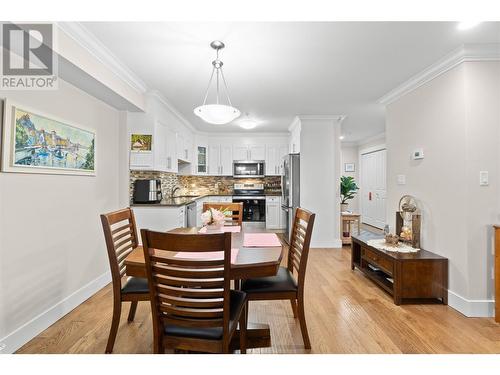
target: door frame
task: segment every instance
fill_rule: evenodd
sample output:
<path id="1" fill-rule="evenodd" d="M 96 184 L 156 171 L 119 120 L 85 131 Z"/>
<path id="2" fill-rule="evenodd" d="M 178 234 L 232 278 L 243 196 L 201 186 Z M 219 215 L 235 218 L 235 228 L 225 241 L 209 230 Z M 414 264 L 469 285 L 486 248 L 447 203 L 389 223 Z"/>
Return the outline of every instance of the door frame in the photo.
<path id="1" fill-rule="evenodd" d="M 384 150 L 387 152 L 386 144 L 385 142 L 376 145 L 370 146 L 363 148 L 359 148 L 358 153 L 359 175 L 358 173 L 359 182 L 361 185 L 363 169 L 362 156 L 368 154 Z M 361 196 L 358 200 L 359 204 L 359 209 L 361 217 L 361 221 L 363 224 L 363 200 Z M 386 155 L 386 168 L 387 166 L 387 154 Z M 360 192 L 362 191 L 363 187 L 360 186 Z M 386 184 L 386 190 L 387 188 L 387 182 Z M 386 215 L 387 217 L 387 212 Z"/>

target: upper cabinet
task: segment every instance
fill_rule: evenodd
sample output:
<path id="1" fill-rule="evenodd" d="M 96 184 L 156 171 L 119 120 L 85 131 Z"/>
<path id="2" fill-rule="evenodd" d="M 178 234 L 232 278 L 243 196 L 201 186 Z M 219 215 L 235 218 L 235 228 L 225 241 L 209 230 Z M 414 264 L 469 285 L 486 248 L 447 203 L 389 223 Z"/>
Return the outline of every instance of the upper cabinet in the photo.
<path id="1" fill-rule="evenodd" d="M 246 160 L 265 160 L 266 150 L 265 145 L 233 145 L 233 160 L 239 160 L 237 161 Z"/>
<path id="2" fill-rule="evenodd" d="M 213 144 L 209 146 L 208 155 L 208 174 L 213 175 L 230 176 L 232 175 L 233 153 L 233 149 L 231 145 Z"/>
<path id="3" fill-rule="evenodd" d="M 191 163 L 192 161 L 192 154 L 193 142 L 191 138 L 180 133 L 177 133 L 177 158 L 180 162 Z"/>
<path id="4" fill-rule="evenodd" d="M 158 121 L 154 121 L 150 118 L 142 114 L 143 118 L 135 114 L 131 116 L 129 140 L 132 134 L 151 135 L 151 151 L 130 151 L 130 168 L 137 170 L 150 170 L 177 173 L 177 153 L 176 142 L 177 138 L 175 133 L 164 124 Z"/>
<path id="5" fill-rule="evenodd" d="M 284 144 L 280 145 L 276 145 L 267 145 L 266 150 L 265 166 L 266 170 L 266 175 L 271 176 L 275 176 L 282 175 L 283 171 L 282 160 L 285 155 L 288 154 L 288 145 Z"/>

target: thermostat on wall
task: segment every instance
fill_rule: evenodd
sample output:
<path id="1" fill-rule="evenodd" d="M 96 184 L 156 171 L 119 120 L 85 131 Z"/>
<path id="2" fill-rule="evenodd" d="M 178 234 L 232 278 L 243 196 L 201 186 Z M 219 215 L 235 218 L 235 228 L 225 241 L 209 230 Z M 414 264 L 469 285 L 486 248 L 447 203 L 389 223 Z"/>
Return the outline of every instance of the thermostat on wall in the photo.
<path id="1" fill-rule="evenodd" d="M 422 148 L 418 148 L 420 149 L 415 149 L 412 154 L 412 159 L 415 160 L 423 159 L 424 157 L 424 152 Z"/>

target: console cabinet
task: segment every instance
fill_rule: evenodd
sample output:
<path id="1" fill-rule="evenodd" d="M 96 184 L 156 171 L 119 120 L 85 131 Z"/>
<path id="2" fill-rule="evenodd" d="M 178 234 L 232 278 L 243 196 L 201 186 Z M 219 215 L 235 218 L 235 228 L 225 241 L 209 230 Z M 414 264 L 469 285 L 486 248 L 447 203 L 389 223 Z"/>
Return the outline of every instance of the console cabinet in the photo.
<path id="1" fill-rule="evenodd" d="M 447 304 L 448 288 L 448 259 L 423 249 L 415 253 L 402 253 L 380 250 L 368 245 L 369 240 L 383 237 L 379 235 L 364 232 L 360 235 L 353 235 L 351 246 L 351 270 L 359 269 L 373 282 L 392 296 L 396 305 L 407 303 L 440 303 Z"/>

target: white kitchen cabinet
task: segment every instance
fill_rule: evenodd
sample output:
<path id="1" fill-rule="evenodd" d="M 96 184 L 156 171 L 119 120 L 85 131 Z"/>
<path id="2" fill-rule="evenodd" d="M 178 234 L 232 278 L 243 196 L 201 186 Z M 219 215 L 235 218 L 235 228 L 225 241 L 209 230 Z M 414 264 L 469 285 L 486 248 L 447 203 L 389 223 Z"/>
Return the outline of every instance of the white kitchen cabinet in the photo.
<path id="1" fill-rule="evenodd" d="M 178 132 L 176 136 L 177 140 L 177 158 L 179 161 L 186 162 L 191 162 L 191 156 L 192 142 L 183 135 L 179 133 Z"/>
<path id="2" fill-rule="evenodd" d="M 233 147 L 233 160 L 240 161 L 250 160 L 248 158 L 248 146 L 240 146 L 236 145 L 234 146 Z"/>
<path id="3" fill-rule="evenodd" d="M 210 145 L 209 147 L 208 158 L 209 162 L 208 167 L 208 174 L 211 175 L 227 176 L 231 176 L 232 174 L 233 151 L 231 146 L 221 145 Z"/>
<path id="4" fill-rule="evenodd" d="M 266 154 L 266 149 L 265 145 L 233 145 L 233 160 L 239 161 L 252 160 L 265 160 Z"/>
<path id="5" fill-rule="evenodd" d="M 271 176 L 279 176 L 283 174 L 283 169 L 282 160 L 285 155 L 288 154 L 288 145 L 268 145 L 266 149 L 266 160 L 265 158 L 266 166 L 266 175 Z"/>
<path id="6" fill-rule="evenodd" d="M 220 146 L 218 145 L 210 145 L 208 149 L 208 168 L 207 170 L 209 175 L 219 175 L 220 173 Z"/>
<path id="7" fill-rule="evenodd" d="M 194 174 L 199 175 L 204 175 L 208 174 L 208 146 L 205 144 L 198 144 L 197 143 L 195 152 L 196 154 L 195 167 Z"/>
<path id="8" fill-rule="evenodd" d="M 138 232 L 139 234 L 141 229 L 146 229 L 164 232 L 179 227 L 185 227 L 185 206 L 176 207 L 162 206 L 134 206 L 133 208 Z"/>
<path id="9" fill-rule="evenodd" d="M 247 160 L 265 160 L 265 145 L 253 145 L 249 146 L 249 159 Z"/>
<path id="10" fill-rule="evenodd" d="M 166 133 L 166 151 L 165 149 L 166 155 L 166 172 L 178 173 L 177 143 L 176 145 L 177 138 L 176 133 L 171 130 L 167 128 Z"/>
<path id="11" fill-rule="evenodd" d="M 220 150 L 220 161 L 221 171 L 220 175 L 225 176 L 232 176 L 233 174 L 233 149 L 231 145 L 221 145 Z"/>
<path id="12" fill-rule="evenodd" d="M 266 196 L 266 229 L 284 229 L 284 222 L 282 218 L 281 201 L 281 197 L 277 196 Z"/>

